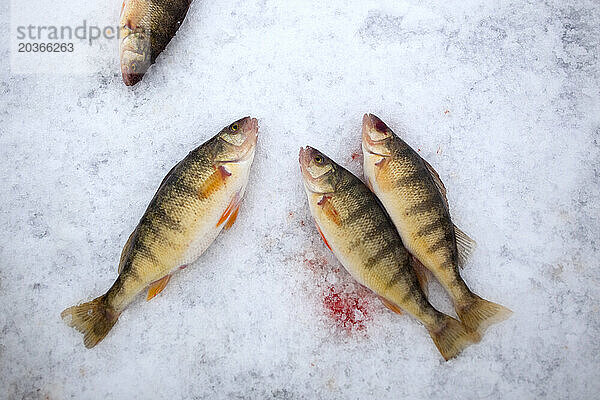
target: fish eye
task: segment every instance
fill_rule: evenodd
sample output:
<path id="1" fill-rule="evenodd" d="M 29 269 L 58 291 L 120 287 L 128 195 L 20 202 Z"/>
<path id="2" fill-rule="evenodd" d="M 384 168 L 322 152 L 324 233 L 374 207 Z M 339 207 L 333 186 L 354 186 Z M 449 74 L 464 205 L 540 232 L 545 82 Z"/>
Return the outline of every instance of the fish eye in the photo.
<path id="1" fill-rule="evenodd" d="M 317 155 L 317 157 L 316 155 L 314 159 L 315 161 L 315 162 L 319 164 L 323 162 L 323 158 L 321 156 Z"/>
<path id="2" fill-rule="evenodd" d="M 235 123 L 231 125 L 230 129 L 232 132 L 236 132 L 239 128 L 239 125 L 236 123 Z"/>
<path id="3" fill-rule="evenodd" d="M 131 66 L 132 71 L 133 71 L 135 72 L 137 68 L 137 67 L 136 63 L 132 63 Z"/>

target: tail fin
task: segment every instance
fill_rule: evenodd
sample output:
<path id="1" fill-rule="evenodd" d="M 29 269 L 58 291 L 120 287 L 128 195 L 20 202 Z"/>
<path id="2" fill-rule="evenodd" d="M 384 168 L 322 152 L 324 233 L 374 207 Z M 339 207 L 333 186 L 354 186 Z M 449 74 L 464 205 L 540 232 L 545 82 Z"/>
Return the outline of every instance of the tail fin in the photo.
<path id="1" fill-rule="evenodd" d="M 459 321 L 451 317 L 446 316 L 445 320 L 441 326 L 429 330 L 429 333 L 436 346 L 446 361 L 456 356 L 465 348 L 471 344 L 479 341 L 480 337 L 477 333 L 467 331 L 463 324 Z"/>
<path id="2" fill-rule="evenodd" d="M 486 300 L 476 295 L 473 295 L 473 301 L 468 305 L 459 309 L 457 307 L 457 313 L 459 317 L 469 331 L 476 332 L 481 335 L 484 333 L 487 328 L 493 324 L 498 323 L 508 318 L 512 313 L 512 311 L 505 307 L 495 303 Z"/>
<path id="3" fill-rule="evenodd" d="M 108 333 L 117 321 L 119 314 L 115 312 L 106 305 L 105 296 L 101 296 L 89 302 L 68 308 L 61 313 L 62 319 L 70 326 L 76 329 L 80 332 L 84 334 L 84 344 L 86 348 L 91 348 L 97 345 Z"/>

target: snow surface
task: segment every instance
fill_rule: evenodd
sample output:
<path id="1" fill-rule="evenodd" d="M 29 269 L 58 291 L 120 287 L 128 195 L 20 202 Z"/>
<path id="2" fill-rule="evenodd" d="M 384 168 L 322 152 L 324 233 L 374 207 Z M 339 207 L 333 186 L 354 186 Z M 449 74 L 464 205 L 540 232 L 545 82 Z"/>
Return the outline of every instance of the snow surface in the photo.
<path id="1" fill-rule="evenodd" d="M 293 399 L 338 398 L 508 398 L 591 399 L 600 391 L 600 4 L 595 0 L 499 1 L 336 0 L 326 1 L 195 1 L 179 33 L 141 83 L 132 90 L 121 83 L 116 42 L 102 44 L 92 60 L 96 70 L 83 74 L 10 71 L 8 4 L 2 1 L 0 152 L 0 399 L 254 398 Z M 512 309 L 515 314 L 453 360 L 444 362 L 423 327 L 412 318 L 391 313 L 371 294 L 356 285 L 322 243 L 310 217 L 296 159 L 300 146 L 311 144 L 360 174 L 360 125 L 363 112 L 374 112 L 404 136 L 438 170 L 446 185 L 454 221 L 478 241 L 478 248 L 462 275 L 474 291 Z M 103 293 L 115 279 L 120 251 L 166 172 L 190 151 L 231 121 L 246 115 L 258 116 L 262 132 L 247 194 L 236 225 L 222 235 L 193 266 L 176 275 L 162 294 L 147 304 L 142 297 L 126 310 L 108 337 L 93 350 L 84 349 L 81 335 L 59 320 L 62 309 Z M 68 2 L 74 14 L 116 24 L 121 2 Z M 432 287 L 432 300 L 442 311 L 453 312 L 439 285 Z M 41 7 L 32 19 L 44 20 L 46 13 Z M 339 308 L 348 306 L 351 312 L 346 321 Z"/>

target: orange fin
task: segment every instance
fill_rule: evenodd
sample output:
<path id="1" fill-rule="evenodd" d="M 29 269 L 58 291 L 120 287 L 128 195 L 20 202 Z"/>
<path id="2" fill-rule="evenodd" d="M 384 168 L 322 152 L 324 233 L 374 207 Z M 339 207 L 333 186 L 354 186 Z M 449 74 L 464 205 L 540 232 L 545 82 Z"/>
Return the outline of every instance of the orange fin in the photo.
<path id="1" fill-rule="evenodd" d="M 422 290 L 426 297 L 429 297 L 429 281 L 431 277 L 431 273 L 416 257 L 412 256 L 411 265 L 412 265 L 420 285 Z"/>
<path id="2" fill-rule="evenodd" d="M 233 197 L 228 206 L 221 216 L 217 224 L 217 226 L 219 226 L 228 220 L 228 219 L 232 213 L 237 208 L 239 208 L 239 203 L 240 199 L 239 197 L 239 193 L 235 193 L 237 194 Z M 236 218 L 237 216 L 237 211 L 236 213 Z M 231 223 L 235 222 L 235 220 Z"/>
<path id="3" fill-rule="evenodd" d="M 381 160 L 375 163 L 376 168 L 374 173 L 376 174 L 374 178 L 377 183 L 382 190 L 389 190 L 392 186 L 388 176 L 390 174 L 386 174 L 388 165 L 390 161 L 390 157 L 383 157 Z"/>
<path id="4" fill-rule="evenodd" d="M 381 301 L 382 301 L 383 305 L 395 313 L 400 314 L 400 315 L 403 314 L 402 309 L 395 304 L 382 297 L 380 297 Z"/>
<path id="5" fill-rule="evenodd" d="M 237 218 L 240 206 L 239 203 L 238 203 L 235 209 L 231 214 L 225 226 L 224 227 L 225 230 L 227 230 L 231 228 L 235 222 Z"/>
<path id="6" fill-rule="evenodd" d="M 206 180 L 200 188 L 198 192 L 199 197 L 204 198 L 210 197 L 213 194 L 222 188 L 225 184 L 226 180 L 232 174 L 223 166 L 219 166 Z"/>
<path id="7" fill-rule="evenodd" d="M 333 251 L 330 246 L 328 242 L 320 228 L 318 224 L 317 225 L 315 221 L 315 224 L 320 235 L 325 244 L 329 250 L 333 252 Z"/>
<path id="8" fill-rule="evenodd" d="M 162 292 L 168 283 L 171 277 L 171 275 L 167 275 L 162 278 L 150 284 L 148 289 L 147 298 L 146 300 L 149 301 L 161 292 Z"/>
<path id="9" fill-rule="evenodd" d="M 330 200 L 331 200 L 331 196 L 325 196 L 325 194 L 317 204 L 322 207 L 324 212 L 336 225 L 340 225 L 341 222 L 339 214 L 332 204 Z"/>

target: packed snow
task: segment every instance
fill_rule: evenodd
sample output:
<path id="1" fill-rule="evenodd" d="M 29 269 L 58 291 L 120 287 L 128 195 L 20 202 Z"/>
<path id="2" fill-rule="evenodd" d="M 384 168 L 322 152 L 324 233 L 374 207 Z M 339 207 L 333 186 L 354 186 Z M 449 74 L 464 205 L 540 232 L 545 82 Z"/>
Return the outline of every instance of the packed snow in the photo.
<path id="1" fill-rule="evenodd" d="M 592 399 L 600 390 L 600 4 L 594 0 L 500 1 L 336 0 L 194 1 L 179 32 L 139 85 L 127 89 L 120 78 L 117 40 L 75 41 L 76 55 L 53 56 L 52 67 L 44 69 L 46 55 L 37 54 L 24 63 L 15 52 L 15 25 L 37 24 L 117 24 L 122 1 L 68 2 L 59 14 L 49 0 L 24 13 L 17 10 L 21 2 L 2 2 L 0 141 L 0 399 L 84 399 L 191 398 L 200 399 L 515 398 Z M 298 165 L 299 146 L 313 145 L 361 177 L 360 126 L 365 111 L 380 116 L 437 169 L 446 186 L 454 222 L 479 243 L 462 275 L 475 292 L 514 311 L 512 318 L 491 328 L 480 343 L 467 348 L 459 357 L 445 363 L 424 328 L 412 317 L 392 313 L 369 291 L 357 285 L 321 241 L 308 210 Z M 81 335 L 59 319 L 62 309 L 105 293 L 115 279 L 120 251 L 167 171 L 185 155 L 230 122 L 247 115 L 259 118 L 261 134 L 246 196 L 234 228 L 222 234 L 195 264 L 175 275 L 165 290 L 149 303 L 141 297 L 125 311 L 105 340 L 92 350 L 84 349 Z M 431 286 L 431 301 L 441 310 L 453 314 L 452 306 L 438 283 Z"/>

